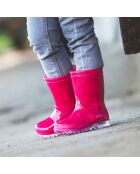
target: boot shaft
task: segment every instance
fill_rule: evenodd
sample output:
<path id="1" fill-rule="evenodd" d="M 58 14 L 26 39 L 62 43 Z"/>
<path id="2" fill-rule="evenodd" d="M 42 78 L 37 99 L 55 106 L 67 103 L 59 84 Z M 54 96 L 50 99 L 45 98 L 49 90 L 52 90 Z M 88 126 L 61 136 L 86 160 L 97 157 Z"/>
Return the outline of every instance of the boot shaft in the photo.
<path id="1" fill-rule="evenodd" d="M 71 72 L 72 83 L 73 85 L 75 95 L 77 102 L 79 102 L 82 104 L 80 105 L 88 106 L 89 104 L 98 105 L 104 105 L 104 85 L 103 72 L 103 68 L 97 68 L 99 69 L 92 70 L 74 71 Z"/>
<path id="2" fill-rule="evenodd" d="M 47 76 L 44 76 L 44 79 L 49 88 L 50 91 L 52 95 L 54 101 L 55 107 L 57 110 L 65 112 L 63 111 L 67 110 L 65 111 L 70 110 L 70 111 L 74 108 L 75 102 L 75 100 L 74 93 L 71 80 L 70 75 L 70 74 L 67 75 L 55 78 L 47 78 Z"/>

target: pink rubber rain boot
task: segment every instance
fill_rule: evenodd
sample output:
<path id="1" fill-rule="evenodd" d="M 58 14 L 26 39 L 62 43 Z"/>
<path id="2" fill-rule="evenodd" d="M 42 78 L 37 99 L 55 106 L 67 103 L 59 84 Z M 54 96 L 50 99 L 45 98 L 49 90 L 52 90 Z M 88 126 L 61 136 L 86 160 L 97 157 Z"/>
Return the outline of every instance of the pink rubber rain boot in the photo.
<path id="1" fill-rule="evenodd" d="M 54 131 L 54 123 L 62 120 L 70 115 L 74 109 L 75 105 L 75 99 L 72 84 L 70 74 L 67 75 L 55 78 L 47 78 L 47 76 L 44 77 L 45 81 L 49 88 L 53 97 L 55 106 L 53 107 L 55 107 L 54 111 L 51 116 L 41 121 L 35 125 L 35 129 L 37 134 L 43 137 L 51 137 L 55 136 Z"/>
<path id="2" fill-rule="evenodd" d="M 71 134 L 78 133 L 90 130 L 95 129 L 106 127 L 110 125 L 109 119 L 109 115 L 104 102 L 104 91 L 103 72 L 103 68 L 99 68 L 94 70 L 73 71 L 72 70 L 71 75 L 74 90 L 76 99 L 76 105 L 74 110 L 72 114 L 64 120 L 57 122 L 54 127 L 54 132 L 57 133 L 62 133 Z"/>

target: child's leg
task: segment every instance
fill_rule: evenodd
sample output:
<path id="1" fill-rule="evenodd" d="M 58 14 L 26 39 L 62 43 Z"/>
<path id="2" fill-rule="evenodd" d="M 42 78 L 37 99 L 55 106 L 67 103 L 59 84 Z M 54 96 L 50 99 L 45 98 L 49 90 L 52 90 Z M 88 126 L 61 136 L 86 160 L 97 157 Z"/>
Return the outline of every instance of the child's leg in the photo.
<path id="1" fill-rule="evenodd" d="M 109 120 L 109 115 L 104 102 L 104 91 L 103 68 L 103 62 L 100 50 L 97 39 L 94 32 L 93 22 L 92 18 L 60 18 L 59 20 L 64 34 L 68 41 L 68 45 L 70 49 L 74 54 L 74 58 L 76 65 L 76 71 L 71 71 L 71 77 L 74 91 L 76 99 L 76 105 L 74 110 L 70 116 L 64 120 L 60 121 L 55 125 L 54 130 L 57 133 L 66 133 L 70 134 L 77 133 L 93 129 L 106 127 L 110 125 Z"/>
<path id="2" fill-rule="evenodd" d="M 30 42 L 30 44 L 33 48 L 33 51 L 37 54 L 38 58 L 40 61 L 45 72 L 49 78 L 57 77 L 68 74 L 71 69 L 72 69 L 72 65 L 69 57 L 60 38 L 61 34 L 61 28 L 59 24 L 58 18 L 54 17 L 55 18 L 37 17 L 29 17 L 28 19 L 27 17 L 27 22 L 28 38 Z"/>
<path id="3" fill-rule="evenodd" d="M 37 133 L 38 134 L 42 136 L 50 136 L 54 135 L 54 123 L 59 120 L 61 120 L 65 118 L 70 115 L 74 108 L 75 104 L 75 99 L 70 75 L 69 73 L 72 68 L 72 65 L 70 61 L 69 57 L 60 38 L 61 33 L 61 29 L 59 23 L 58 18 L 45 18 L 42 17 L 38 18 L 27 18 L 28 40 L 29 38 L 30 44 L 40 60 L 46 74 L 44 77 L 46 83 L 49 88 L 54 100 L 54 108 L 55 106 L 53 113 L 48 117 L 35 125 L 35 129 Z"/>
<path id="4" fill-rule="evenodd" d="M 77 67 L 77 70 L 84 70 L 95 69 L 103 66 L 103 62 L 101 53 L 97 38 L 95 35 L 93 23 L 93 19 L 91 18 L 78 18 L 80 17 L 65 18 L 61 17 L 63 18 L 59 18 L 59 21 L 64 35 L 68 41 L 68 44 L 70 51 L 74 53 L 74 57 L 75 63 Z"/>

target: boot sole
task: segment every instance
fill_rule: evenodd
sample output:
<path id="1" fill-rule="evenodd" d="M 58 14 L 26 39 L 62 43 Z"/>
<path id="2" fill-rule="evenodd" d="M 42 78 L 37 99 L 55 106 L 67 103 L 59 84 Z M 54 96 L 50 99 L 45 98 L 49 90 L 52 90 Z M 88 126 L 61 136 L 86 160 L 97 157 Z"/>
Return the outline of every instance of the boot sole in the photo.
<path id="1" fill-rule="evenodd" d="M 35 132 L 36 135 L 42 138 L 52 138 L 56 137 L 60 135 L 62 135 L 62 133 L 58 134 L 60 133 L 58 133 L 47 135 L 42 135 Z"/>
<path id="2" fill-rule="evenodd" d="M 100 129 L 106 128 L 110 126 L 110 120 L 106 120 L 108 121 L 102 121 L 104 122 L 97 123 L 87 128 L 86 128 L 79 130 L 66 131 L 65 133 L 65 131 L 62 133 L 58 133 L 47 135 L 43 135 L 35 133 L 37 134 L 37 135 L 43 138 L 52 138 L 62 135 L 70 135 L 77 134 L 89 131 Z"/>
<path id="3" fill-rule="evenodd" d="M 57 135 L 57 134 L 60 135 L 66 135 L 64 134 L 69 135 L 76 134 L 89 131 L 101 129 L 109 127 L 111 124 L 110 125 L 110 120 L 105 120 L 107 121 L 103 121 L 95 124 L 89 127 L 79 130 L 75 130 L 65 131 L 62 133 L 58 133 L 56 131 L 56 137 Z"/>

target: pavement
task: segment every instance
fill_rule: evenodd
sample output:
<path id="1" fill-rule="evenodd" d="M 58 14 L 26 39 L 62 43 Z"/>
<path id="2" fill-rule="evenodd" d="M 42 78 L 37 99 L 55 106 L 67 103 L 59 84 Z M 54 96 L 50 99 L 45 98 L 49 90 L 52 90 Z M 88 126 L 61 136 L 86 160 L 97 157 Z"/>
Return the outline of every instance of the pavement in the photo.
<path id="1" fill-rule="evenodd" d="M 28 59 L 28 61 L 24 61 L 20 64 L 15 63 L 10 67 L 1 70 L 0 73 L 0 157 L 16 156 L 33 157 L 44 156 L 48 157 L 57 156 L 67 156 L 65 157 L 74 156 L 82 157 L 87 156 L 140 156 L 140 92 L 135 92 L 125 96 L 106 99 L 106 104 L 110 114 L 111 126 L 107 128 L 68 136 L 64 135 L 53 138 L 46 138 L 44 139 L 37 136 L 34 132 L 34 124 L 41 119 L 43 119 L 51 113 L 53 109 L 53 102 L 50 94 L 42 79 L 43 75 L 42 69 L 39 63 L 33 59 Z"/>

